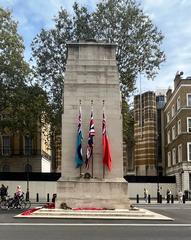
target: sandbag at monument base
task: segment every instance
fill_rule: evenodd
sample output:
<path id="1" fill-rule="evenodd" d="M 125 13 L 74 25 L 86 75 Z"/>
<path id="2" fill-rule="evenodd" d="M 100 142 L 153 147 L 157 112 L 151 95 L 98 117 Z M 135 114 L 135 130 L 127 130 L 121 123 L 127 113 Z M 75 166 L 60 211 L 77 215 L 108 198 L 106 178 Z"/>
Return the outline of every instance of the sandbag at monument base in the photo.
<path id="1" fill-rule="evenodd" d="M 113 180 L 82 179 L 78 180 L 79 181 L 73 180 L 68 180 L 60 179 L 57 183 L 57 191 L 56 208 L 61 208 L 61 204 L 65 203 L 69 208 L 95 208 L 118 209 L 129 209 L 130 205 L 128 194 L 128 186 L 127 182 L 122 179 L 118 181 L 114 182 Z"/>

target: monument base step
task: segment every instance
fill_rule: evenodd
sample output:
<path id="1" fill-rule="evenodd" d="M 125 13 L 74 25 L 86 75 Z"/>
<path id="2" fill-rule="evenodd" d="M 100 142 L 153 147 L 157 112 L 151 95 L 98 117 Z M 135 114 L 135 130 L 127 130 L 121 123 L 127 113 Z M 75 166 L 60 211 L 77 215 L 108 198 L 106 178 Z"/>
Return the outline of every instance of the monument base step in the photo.
<path id="1" fill-rule="evenodd" d="M 130 219 L 141 220 L 173 220 L 173 219 L 157 213 L 144 209 L 140 209 L 136 208 L 132 210 L 119 209 L 113 210 L 73 210 L 67 209 L 69 210 L 59 209 L 50 209 L 42 208 L 35 211 L 28 215 L 26 215 L 20 214 L 14 217 L 19 218 L 42 218 L 63 219 L 119 219 L 126 220 Z"/>

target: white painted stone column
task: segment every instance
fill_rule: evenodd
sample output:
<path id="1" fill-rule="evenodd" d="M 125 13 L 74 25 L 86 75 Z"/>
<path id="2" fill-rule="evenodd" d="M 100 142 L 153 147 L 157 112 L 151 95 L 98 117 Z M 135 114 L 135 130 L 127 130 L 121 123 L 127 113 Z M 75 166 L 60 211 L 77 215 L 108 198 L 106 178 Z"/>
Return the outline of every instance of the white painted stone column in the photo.
<path id="1" fill-rule="evenodd" d="M 84 158 L 85 156 L 87 146 L 91 107 L 91 101 L 93 101 L 93 106 L 95 129 L 94 145 L 93 168 L 93 177 L 99 178 L 99 179 L 103 177 L 103 167 L 102 160 L 103 156 L 102 139 L 102 129 L 103 101 L 104 99 L 105 112 L 107 124 L 107 131 L 111 149 L 113 170 L 109 173 L 105 168 L 105 177 L 110 179 L 119 178 L 123 178 L 123 161 L 122 138 L 122 128 L 121 103 L 121 99 L 119 87 L 119 80 L 116 60 L 115 57 L 115 45 L 111 44 L 90 42 L 85 42 L 83 43 L 69 43 L 67 64 L 66 69 L 64 88 L 64 111 L 62 123 L 62 153 L 63 157 L 62 162 L 62 175 L 64 178 L 79 177 L 79 169 L 76 169 L 74 160 L 75 155 L 77 123 L 79 108 L 79 103 L 81 100 L 82 116 L 82 127 L 84 138 L 82 145 L 83 145 Z M 90 165 L 89 171 L 91 174 L 91 163 Z M 82 169 L 83 172 L 88 170 Z"/>

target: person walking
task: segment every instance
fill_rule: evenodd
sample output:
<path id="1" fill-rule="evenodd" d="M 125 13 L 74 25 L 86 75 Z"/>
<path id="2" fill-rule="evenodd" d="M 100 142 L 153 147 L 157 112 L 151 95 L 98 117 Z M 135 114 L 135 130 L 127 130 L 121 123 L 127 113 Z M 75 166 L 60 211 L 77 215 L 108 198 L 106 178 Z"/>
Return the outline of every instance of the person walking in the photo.
<path id="1" fill-rule="evenodd" d="M 167 203 L 170 203 L 171 196 L 171 192 L 170 189 L 167 189 L 166 198 L 167 199 Z"/>
<path id="2" fill-rule="evenodd" d="M 178 196 L 179 203 L 183 203 L 183 192 L 180 190 L 179 189 Z"/>
<path id="3" fill-rule="evenodd" d="M 24 194 L 20 185 L 19 184 L 16 188 L 16 192 L 14 194 L 14 201 L 13 199 L 15 208 L 18 208 L 19 206 L 20 201 L 23 199 L 24 199 Z"/>
<path id="4" fill-rule="evenodd" d="M 144 199 L 147 204 L 148 201 L 148 191 L 145 187 L 144 189 Z"/>

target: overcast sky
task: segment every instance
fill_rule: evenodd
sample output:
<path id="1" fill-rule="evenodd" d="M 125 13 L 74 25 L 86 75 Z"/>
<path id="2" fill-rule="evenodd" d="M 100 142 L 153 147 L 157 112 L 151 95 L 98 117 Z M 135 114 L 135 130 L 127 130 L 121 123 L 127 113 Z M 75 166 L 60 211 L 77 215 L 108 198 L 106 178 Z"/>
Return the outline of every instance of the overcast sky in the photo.
<path id="1" fill-rule="evenodd" d="M 154 81 L 148 80 L 142 78 L 142 91 L 161 89 L 166 89 L 173 85 L 174 76 L 177 71 L 184 71 L 184 77 L 191 76 L 191 0 L 139 0 L 145 13 L 149 15 L 153 22 L 162 32 L 165 37 L 162 47 L 166 54 L 167 59 L 165 63 L 162 64 L 158 75 Z M 22 35 L 26 49 L 25 52 L 25 57 L 28 62 L 31 53 L 30 44 L 32 40 L 40 30 L 42 27 L 48 29 L 54 24 L 52 19 L 57 13 L 61 6 L 71 12 L 72 12 L 72 6 L 75 0 L 0 0 L 0 5 L 1 7 L 10 9 L 13 13 L 14 19 L 19 20 L 19 33 Z M 97 0 L 77 0 L 77 2 L 84 4 L 90 9 L 94 9 L 97 2 Z"/>

